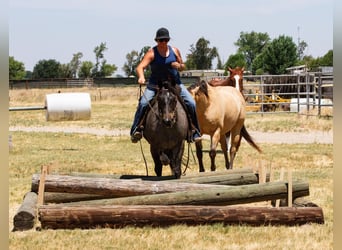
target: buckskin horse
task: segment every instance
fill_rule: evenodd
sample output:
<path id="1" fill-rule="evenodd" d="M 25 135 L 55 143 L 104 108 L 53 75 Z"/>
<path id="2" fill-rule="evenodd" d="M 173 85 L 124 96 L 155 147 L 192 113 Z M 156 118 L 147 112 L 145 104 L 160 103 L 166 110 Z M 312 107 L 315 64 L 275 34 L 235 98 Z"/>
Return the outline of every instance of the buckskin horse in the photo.
<path id="1" fill-rule="evenodd" d="M 173 85 L 168 82 L 164 82 L 162 86 L 160 86 L 154 99 L 151 108 L 146 117 L 145 126 L 143 134 L 144 138 L 150 143 L 150 150 L 154 163 L 154 169 L 157 176 L 162 176 L 162 169 L 163 165 L 170 165 L 171 170 L 177 179 L 181 177 L 181 167 L 184 150 L 185 139 L 187 139 L 189 127 L 189 122 L 188 117 L 179 95 L 180 90 L 177 89 L 177 85 Z"/>
<path id="2" fill-rule="evenodd" d="M 244 67 L 241 67 L 237 66 L 234 68 L 228 67 L 229 75 L 226 79 L 212 79 L 212 80 L 208 82 L 211 86 L 231 86 L 237 88 L 240 92 L 246 101 L 246 98 L 243 93 L 243 77 Z M 226 140 L 229 145 L 229 143 L 228 142 L 230 138 L 230 134 L 229 131 L 226 135 Z"/>
<path id="3" fill-rule="evenodd" d="M 242 136 L 252 147 L 254 147 L 258 152 L 262 152 L 258 145 L 254 141 L 248 132 L 244 125 L 245 117 L 245 108 L 246 104 L 244 98 L 236 88 L 229 86 L 222 86 L 214 87 L 208 84 L 204 81 L 201 81 L 190 86 L 188 90 L 192 95 L 196 102 L 196 111 L 202 134 L 206 134 L 210 136 L 210 148 L 209 155 L 211 159 L 211 171 L 215 171 L 216 167 L 215 163 L 216 151 L 219 141 L 221 145 L 225 160 L 225 165 L 227 169 L 232 169 L 234 160 L 240 146 Z M 204 172 L 205 170 L 203 164 L 202 142 L 196 142 L 196 153 L 199 163 L 199 171 Z M 226 135 L 231 132 L 231 146 L 229 152 L 230 159 L 229 161 L 227 150 L 227 144 Z"/>

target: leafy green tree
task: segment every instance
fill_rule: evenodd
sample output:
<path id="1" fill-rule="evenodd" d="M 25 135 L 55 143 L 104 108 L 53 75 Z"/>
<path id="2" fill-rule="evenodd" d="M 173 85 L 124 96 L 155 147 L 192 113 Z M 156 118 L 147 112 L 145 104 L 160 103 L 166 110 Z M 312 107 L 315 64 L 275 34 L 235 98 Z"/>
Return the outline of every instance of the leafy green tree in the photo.
<path id="1" fill-rule="evenodd" d="M 192 44 L 190 47 L 190 54 L 187 55 L 187 58 L 186 65 L 188 69 L 211 69 L 212 67 L 212 60 L 219 55 L 216 47 L 210 48 L 209 46 L 210 42 L 204 38 L 202 36 L 197 42 L 195 46 Z"/>
<path id="2" fill-rule="evenodd" d="M 91 71 L 94 66 L 94 64 L 90 61 L 83 61 L 80 67 L 78 76 L 82 78 L 90 78 L 92 76 L 92 72 Z"/>
<path id="3" fill-rule="evenodd" d="M 95 47 L 94 49 L 95 57 L 96 61 L 94 66 L 92 70 L 92 76 L 95 77 L 104 77 L 112 75 L 117 69 L 117 67 L 113 64 L 114 65 L 107 64 L 107 62 L 105 58 L 104 57 L 104 50 L 105 52 L 108 48 L 106 47 L 106 43 L 101 42 L 101 44 L 100 45 Z"/>
<path id="4" fill-rule="evenodd" d="M 282 74 L 286 73 L 286 68 L 295 65 L 297 61 L 297 48 L 291 37 L 282 35 L 276 39 L 272 40 L 272 42 L 267 46 L 263 52 L 263 67 L 265 71 L 271 74 Z"/>
<path id="5" fill-rule="evenodd" d="M 106 61 L 107 60 L 103 60 L 101 65 L 100 74 L 101 77 L 111 76 L 117 69 L 117 67 L 113 64 L 107 64 Z"/>
<path id="6" fill-rule="evenodd" d="M 247 68 L 246 65 L 247 67 L 246 63 L 245 58 L 243 54 L 238 52 L 238 53 L 230 55 L 225 65 L 225 68 L 229 67 L 234 68 L 238 66 Z"/>
<path id="7" fill-rule="evenodd" d="M 255 71 L 252 73 L 259 75 L 264 74 L 264 53 L 259 53 L 261 54 L 258 54 L 255 58 L 252 63 L 252 69 Z"/>
<path id="8" fill-rule="evenodd" d="M 60 70 L 59 68 L 60 73 L 59 77 L 64 78 L 72 78 L 72 70 L 70 64 L 70 63 L 66 64 L 61 64 L 60 66 Z"/>
<path id="9" fill-rule="evenodd" d="M 100 67 L 100 60 L 104 58 L 104 51 L 107 50 L 106 43 L 101 42 L 101 44 L 100 45 L 95 47 L 93 51 L 95 54 L 95 61 L 96 61 L 92 72 L 92 76 L 97 77 L 101 77 L 101 74 L 99 69 Z"/>
<path id="10" fill-rule="evenodd" d="M 320 66 L 333 66 L 333 50 L 329 50 L 321 59 L 320 62 Z"/>
<path id="11" fill-rule="evenodd" d="M 136 74 L 135 70 L 137 65 L 138 57 L 139 54 L 138 51 L 134 50 L 127 54 L 126 55 L 126 59 L 127 61 L 122 68 L 123 71 L 125 72 L 126 76 L 135 76 Z"/>
<path id="12" fill-rule="evenodd" d="M 322 57 L 313 58 L 312 56 L 304 57 L 305 61 L 305 63 L 308 67 L 310 71 L 318 71 L 319 66 L 333 66 L 333 50 L 330 50 Z"/>
<path id="13" fill-rule="evenodd" d="M 81 58 L 83 57 L 83 53 L 79 52 L 75 53 L 77 54 L 73 54 L 73 57 L 69 64 L 71 72 L 71 77 L 73 78 L 77 78 L 78 76 L 78 72 L 80 68 L 81 64 Z"/>
<path id="14" fill-rule="evenodd" d="M 219 55 L 217 57 L 217 64 L 216 68 L 219 69 L 224 69 L 224 66 L 221 59 Z"/>
<path id="15" fill-rule="evenodd" d="M 59 78 L 60 76 L 60 63 L 54 59 L 44 60 L 46 59 L 38 61 L 38 62 L 34 67 L 32 75 L 32 77 L 37 79 L 42 78 Z"/>
<path id="16" fill-rule="evenodd" d="M 238 40 L 234 43 L 238 48 L 238 53 L 242 53 L 244 55 L 247 66 L 247 69 L 253 72 L 254 74 L 255 70 L 252 67 L 253 60 L 257 57 L 258 54 L 260 54 L 270 41 L 270 36 L 266 33 L 260 33 L 253 31 L 249 33 L 247 32 L 240 32 L 240 36 Z"/>
<path id="17" fill-rule="evenodd" d="M 24 78 L 26 74 L 25 69 L 24 63 L 20 62 L 21 61 L 16 61 L 13 56 L 10 56 L 9 59 L 9 79 L 12 80 L 19 80 Z"/>
<path id="18" fill-rule="evenodd" d="M 298 59 L 301 60 L 302 60 L 304 56 L 304 52 L 307 46 L 307 43 L 305 41 L 301 41 L 297 47 L 298 55 Z"/>
<path id="19" fill-rule="evenodd" d="M 134 50 L 127 54 L 126 57 L 127 61 L 122 68 L 126 75 L 127 76 L 136 76 L 136 68 L 143 58 L 146 53 L 151 47 L 149 46 L 144 46 L 140 51 L 140 52 Z M 146 78 L 148 78 L 150 75 L 150 67 L 147 67 L 144 73 Z"/>

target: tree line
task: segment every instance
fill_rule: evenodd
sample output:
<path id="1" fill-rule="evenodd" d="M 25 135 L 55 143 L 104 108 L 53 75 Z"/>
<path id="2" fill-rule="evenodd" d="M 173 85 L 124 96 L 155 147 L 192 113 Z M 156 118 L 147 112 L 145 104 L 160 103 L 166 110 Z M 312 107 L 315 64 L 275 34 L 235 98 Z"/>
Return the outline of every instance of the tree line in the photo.
<path id="1" fill-rule="evenodd" d="M 236 53 L 229 56 L 226 62 L 222 62 L 221 58 L 216 47 L 210 47 L 210 41 L 202 37 L 198 39 L 196 43 L 190 45 L 189 53 L 186 54 L 185 63 L 187 70 L 199 70 L 212 69 L 214 58 L 217 62 L 216 69 L 221 69 L 226 70 L 228 66 L 233 67 L 239 66 L 244 68 L 253 74 L 282 74 L 286 73 L 286 68 L 298 65 L 306 65 L 310 70 L 315 71 L 320 66 L 333 66 L 333 50 L 329 50 L 324 56 L 315 58 L 310 55 L 305 55 L 305 50 L 308 45 L 305 41 L 301 41 L 297 44 L 294 43 L 292 37 L 282 35 L 272 40 L 267 33 L 253 32 L 240 32 L 240 36 L 234 44 L 237 48 Z M 28 79 L 53 78 L 84 78 L 105 77 L 112 76 L 118 68 L 115 64 L 108 63 L 104 55 L 107 48 L 106 43 L 102 42 L 100 45 L 95 47 L 93 51 L 95 55 L 95 62 L 89 61 L 82 61 L 83 53 L 79 52 L 75 53 L 69 63 L 62 64 L 54 59 L 43 59 L 37 62 L 32 72 L 26 70 L 23 62 L 18 61 L 12 56 L 9 57 L 9 78 L 13 80 Z M 140 51 L 134 50 L 126 54 L 126 61 L 123 66 L 122 69 L 126 76 L 136 76 L 135 69 L 150 46 L 145 46 Z M 147 68 L 145 72 L 147 76 L 151 73 Z"/>

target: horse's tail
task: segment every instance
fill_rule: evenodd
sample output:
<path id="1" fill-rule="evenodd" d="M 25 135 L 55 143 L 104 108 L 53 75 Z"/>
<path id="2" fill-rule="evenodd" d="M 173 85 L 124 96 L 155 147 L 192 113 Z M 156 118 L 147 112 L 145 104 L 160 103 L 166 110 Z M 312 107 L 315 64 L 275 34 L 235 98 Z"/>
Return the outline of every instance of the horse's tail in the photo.
<path id="1" fill-rule="evenodd" d="M 256 144 L 251 136 L 248 132 L 245 126 L 244 124 L 241 130 L 241 134 L 244 139 L 253 147 L 260 153 L 262 152 L 262 151 L 258 145 Z"/>

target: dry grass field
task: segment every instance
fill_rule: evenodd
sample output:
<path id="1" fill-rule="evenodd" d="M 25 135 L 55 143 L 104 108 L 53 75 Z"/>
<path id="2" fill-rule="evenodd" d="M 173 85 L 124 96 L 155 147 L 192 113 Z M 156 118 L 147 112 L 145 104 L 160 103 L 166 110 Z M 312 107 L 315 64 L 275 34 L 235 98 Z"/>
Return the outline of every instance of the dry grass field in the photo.
<path id="1" fill-rule="evenodd" d="M 127 227 L 119 229 L 63 230 L 46 230 L 38 231 L 34 229 L 21 232 L 10 232 L 13 228 L 13 217 L 20 205 L 26 192 L 30 191 L 32 175 L 40 172 L 41 166 L 49 165 L 54 173 L 66 174 L 74 172 L 80 172 L 104 174 L 146 174 L 145 166 L 139 144 L 132 144 L 128 136 L 110 136 L 81 133 L 9 131 L 13 141 L 9 154 L 9 241 L 10 249 L 66 249 L 70 250 L 83 249 L 190 249 L 301 249 L 333 249 L 333 145 L 316 143 L 281 144 L 262 143 L 263 154 L 259 154 L 244 141 L 236 157 L 235 168 L 252 167 L 263 165 L 274 170 L 275 178 L 279 177 L 280 168 L 292 168 L 294 179 L 306 180 L 310 186 L 310 196 L 306 198 L 323 208 L 325 223 L 321 225 L 313 224 L 292 227 L 282 226 L 268 226 L 254 227 L 242 225 L 236 226 L 225 226 L 220 224 L 197 226 L 176 225 L 164 228 L 143 227 L 145 228 Z M 121 87 L 119 88 L 84 89 L 61 89 L 62 92 L 87 92 L 91 94 L 92 102 L 92 112 L 90 120 L 83 121 L 45 122 L 45 111 L 10 112 L 9 127 L 41 127 L 48 126 L 104 129 L 113 130 L 129 130 L 137 103 L 139 89 L 135 87 Z M 262 116 L 253 114 L 247 117 L 246 126 L 249 131 L 278 132 L 296 132 L 309 133 L 317 131 L 331 131 L 333 122 L 331 118 L 306 117 L 293 114 L 266 115 Z M 52 89 L 45 90 L 9 90 L 9 107 L 44 105 L 45 94 L 59 91 Z M 154 175 L 152 162 L 146 141 L 142 141 L 142 146 L 148 165 L 149 175 Z M 191 155 L 188 173 L 194 173 L 199 170 Z M 218 153 L 217 158 L 218 171 L 224 170 L 223 155 Z M 205 152 L 204 166 L 209 170 L 209 158 Z M 204 149 L 208 149 L 209 141 L 204 140 Z M 165 168 L 163 175 L 170 175 L 169 169 Z M 253 206 L 267 206 L 268 204 L 264 202 Z"/>

